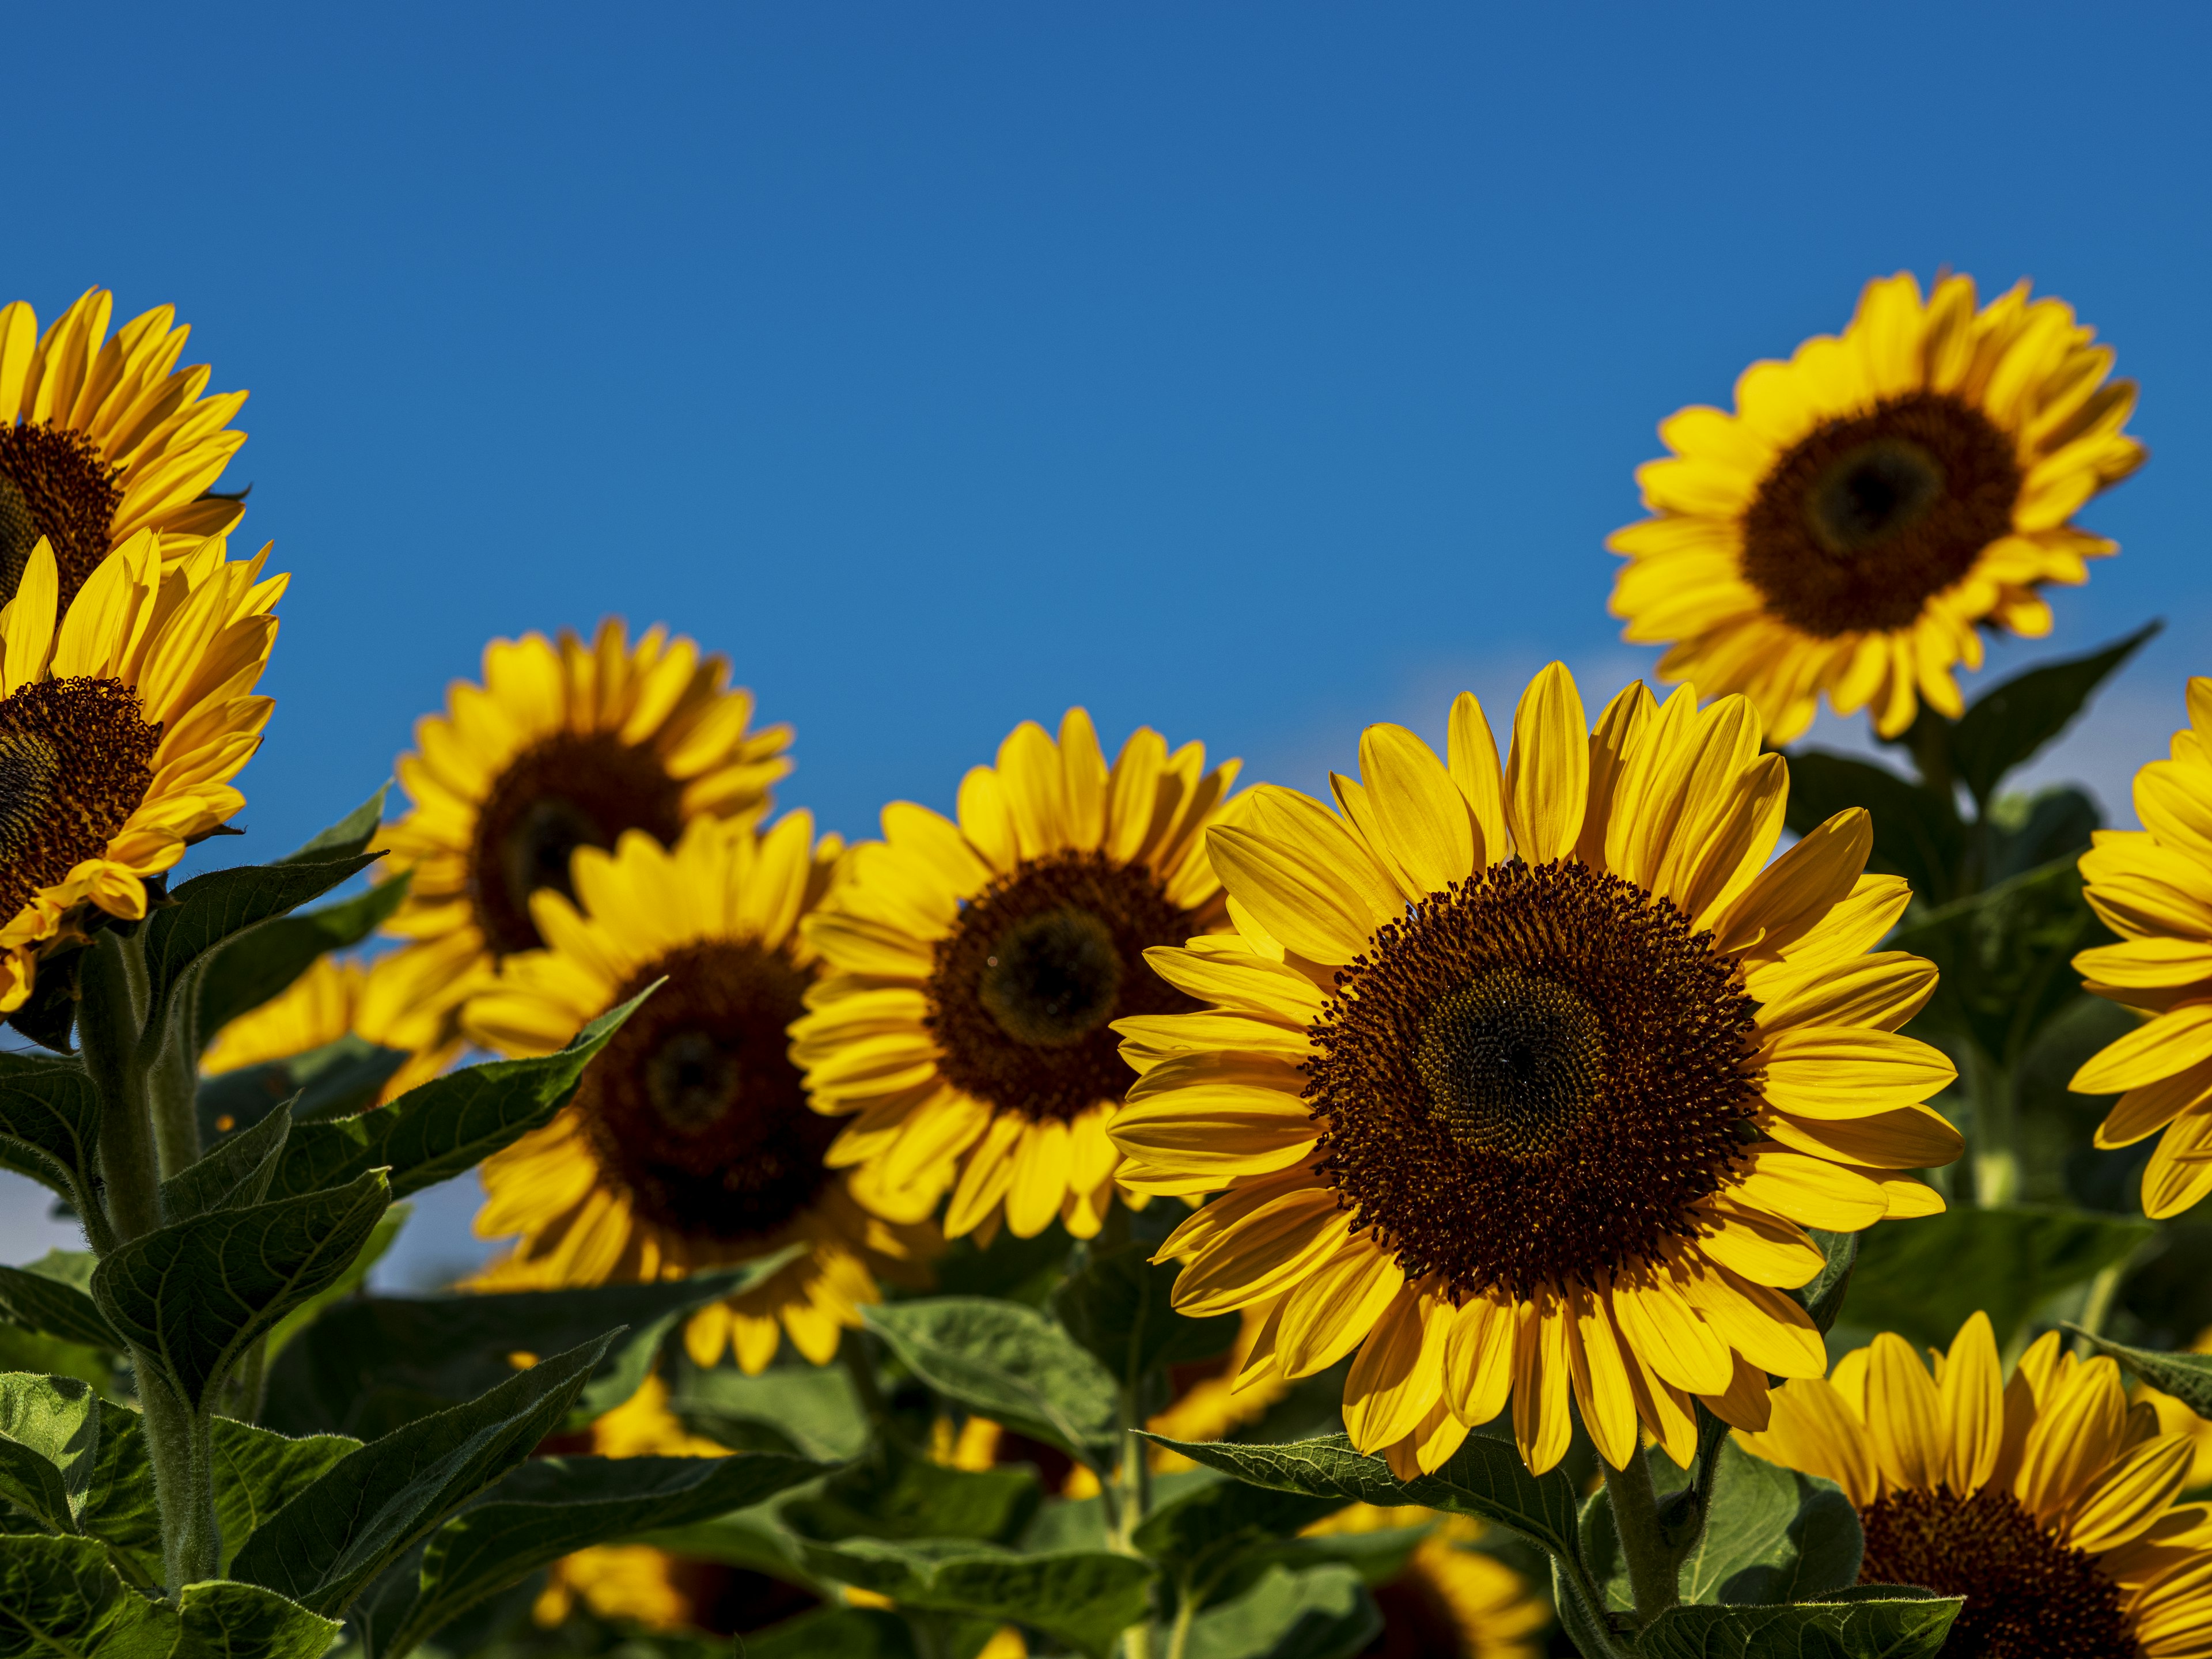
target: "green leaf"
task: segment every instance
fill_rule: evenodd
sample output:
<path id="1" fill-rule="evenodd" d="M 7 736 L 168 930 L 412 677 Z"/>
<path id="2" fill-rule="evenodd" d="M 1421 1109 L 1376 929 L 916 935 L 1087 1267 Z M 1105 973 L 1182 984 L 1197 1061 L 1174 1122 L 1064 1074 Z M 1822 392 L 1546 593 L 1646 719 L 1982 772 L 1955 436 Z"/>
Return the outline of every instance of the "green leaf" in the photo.
<path id="1" fill-rule="evenodd" d="M 411 1214 L 411 1206 L 403 1202 L 389 1206 L 346 1269 L 333 1281 L 288 1313 L 270 1331 L 265 1340 L 265 1360 L 272 1364 L 286 1346 L 332 1304 L 358 1291 L 378 1261 L 386 1253 Z"/>
<path id="2" fill-rule="evenodd" d="M 1342 1498 L 1252 1486 L 1232 1479 L 1200 1486 L 1158 1509 L 1139 1527 L 1132 1540 L 1141 1553 L 1156 1562 L 1189 1594 L 1201 1598 L 1232 1568 L 1254 1555 L 1263 1555 L 1307 1525 L 1345 1506 Z"/>
<path id="3" fill-rule="evenodd" d="M 1127 1389 L 1156 1369 L 1221 1355 L 1233 1345 L 1239 1327 L 1237 1315 L 1196 1320 L 1175 1312 L 1170 1297 L 1180 1265 L 1151 1263 L 1152 1247 L 1139 1242 L 1093 1255 L 1086 1269 L 1065 1279 L 1052 1294 L 1051 1307 L 1065 1328 Z"/>
<path id="4" fill-rule="evenodd" d="M 1953 1209 L 1942 1215 L 1884 1224 L 1864 1234 L 1844 1308 L 1844 1323 L 1859 1331 L 1894 1331 L 1917 1346 L 1948 1347 L 1964 1320 L 1978 1309 L 1989 1313 L 2001 1349 L 2009 1344 L 2040 1302 L 2130 1255 L 2154 1233 L 2149 1223 L 2129 1218 L 2060 1209 L 2023 1207 Z"/>
<path id="5" fill-rule="evenodd" d="M 571 1551 L 625 1539 L 656 1527 L 684 1525 L 748 1506 L 823 1473 L 823 1466 L 807 1461 L 763 1454 L 728 1457 L 547 1458 L 530 1462 L 507 1477 L 486 1499 L 443 1526 L 430 1538 L 422 1560 L 419 1596 L 396 1635 L 379 1645 L 382 1659 L 398 1659 L 473 1605 Z"/>
<path id="6" fill-rule="evenodd" d="M 23 1328 L 67 1341 L 115 1351 L 124 1345 L 84 1288 L 99 1259 L 89 1253 L 54 1250 L 24 1267 L 0 1267 L 0 1316 Z"/>
<path id="7" fill-rule="evenodd" d="M 0 1659 L 167 1659 L 178 1638 L 175 1612 L 125 1586 L 101 1544 L 91 1539 L 15 1535 L 0 1550 Z"/>
<path id="8" fill-rule="evenodd" d="M 936 1297 L 862 1309 L 868 1327 L 883 1336 L 902 1363 L 937 1392 L 1016 1431 L 1058 1445 L 1094 1468 L 1111 1466 L 1117 1434 L 1118 1392 L 1114 1377 L 1056 1322 L 1029 1307 L 974 1297 Z"/>
<path id="9" fill-rule="evenodd" d="M 1966 832 L 1948 798 L 1878 765 L 1819 750 L 1804 750 L 1789 754 L 1790 794 L 1786 814 L 1788 827 L 1801 836 L 1845 807 L 1862 806 L 1871 814 L 1875 842 L 1868 872 L 1904 876 L 1923 902 L 1942 903 L 1952 897 L 1966 854 Z"/>
<path id="10" fill-rule="evenodd" d="M 161 1537 L 152 1474 L 137 1412 L 103 1401 L 97 1454 L 79 1517 L 79 1530 L 107 1544 L 149 1586 L 157 1583 L 162 1571 Z"/>
<path id="11" fill-rule="evenodd" d="M 1925 914 L 1892 937 L 1891 947 L 1926 957 L 1940 969 L 1936 991 L 1909 1030 L 1914 1034 L 1957 1036 L 1974 1042 L 1993 1060 L 2009 1068 L 2018 1060 L 2034 1036 L 2060 1009 L 2081 994 L 2070 964 L 2074 953 L 2111 936 L 2082 898 L 2082 881 L 2075 860 L 2068 857 Z"/>
<path id="12" fill-rule="evenodd" d="M 160 1208 L 165 1223 L 174 1225 L 212 1212 L 249 1207 L 264 1200 L 291 1127 L 289 1109 L 280 1104 L 251 1128 L 217 1143 L 213 1151 L 159 1185 Z"/>
<path id="13" fill-rule="evenodd" d="M 2212 1419 L 2212 1355 L 2152 1351 L 2117 1343 L 2070 1323 L 2065 1328 L 2154 1388 L 2177 1399 L 2201 1418 Z"/>
<path id="14" fill-rule="evenodd" d="M 241 1352 L 287 1313 L 342 1275 L 389 1202 L 383 1174 L 373 1170 L 340 1188 L 198 1217 L 145 1234 L 104 1258 L 92 1279 L 94 1299 L 120 1335 L 157 1359 L 188 1407 L 201 1410 Z"/>
<path id="15" fill-rule="evenodd" d="M 858 1538 L 832 1545 L 806 1544 L 806 1559 L 822 1574 L 887 1595 L 905 1609 L 1023 1623 L 1099 1659 L 1105 1659 L 1123 1630 L 1145 1615 L 1152 1568 L 1145 1561 L 1101 1551 L 1019 1555 L 955 1539 L 901 1542 Z"/>
<path id="16" fill-rule="evenodd" d="M 82 1214 L 91 1213 L 97 1195 L 98 1145 L 102 1109 L 97 1090 L 80 1060 L 0 1052 L 0 1160 L 50 1187 Z"/>
<path id="17" fill-rule="evenodd" d="M 1808 1230 L 1813 1241 L 1823 1252 L 1826 1263 L 1813 1281 L 1789 1293 L 1805 1308 L 1823 1334 L 1832 1327 L 1846 1299 L 1853 1270 L 1858 1258 L 1862 1235 Z"/>
<path id="18" fill-rule="evenodd" d="M 1341 1566 L 1326 1566 L 1295 1574 L 1279 1567 L 1271 1569 L 1242 1595 L 1196 1615 L 1184 1651 L 1188 1659 L 1346 1659 L 1367 1648 L 1383 1632 L 1382 1619 L 1358 1573 Z"/>
<path id="19" fill-rule="evenodd" d="M 1678 1607 L 1663 1612 L 1644 1632 L 1635 1650 L 1638 1659 L 1923 1659 L 1941 1652 L 1950 1625 L 1964 1604 L 1962 1600 L 1928 1597 L 1899 1589 L 1892 1599 L 1859 1599 L 1759 1607 Z"/>
<path id="20" fill-rule="evenodd" d="M 54 1533 L 76 1533 L 96 1462 L 100 1427 L 100 1401 L 88 1384 L 77 1379 L 20 1373 L 0 1373 L 0 1494 Z"/>
<path id="21" fill-rule="evenodd" d="M 196 1101 L 203 1144 L 212 1146 L 259 1122 L 276 1104 L 289 1103 L 295 1124 L 351 1116 L 373 1106 L 388 1082 L 411 1057 L 404 1051 L 383 1048 L 350 1033 L 301 1054 L 201 1078 Z"/>
<path id="22" fill-rule="evenodd" d="M 317 864 L 357 856 L 366 852 L 380 828 L 383 810 L 390 786 L 388 782 L 366 801 L 291 854 L 274 861 L 277 865 Z"/>
<path id="23" fill-rule="evenodd" d="M 265 1588 L 230 1581 L 210 1581 L 185 1586 L 180 1599 L 181 1632 L 168 1659 L 318 1659 L 327 1651 L 342 1627 L 338 1621 L 320 1617 Z"/>
<path id="24" fill-rule="evenodd" d="M 2081 789 L 2069 786 L 2040 791 L 2033 797 L 2008 794 L 1990 804 L 1982 823 L 1987 843 L 1981 878 L 1984 884 L 1996 884 L 2062 859 L 2076 857 L 2092 845 L 2095 831 L 2103 827 L 2103 816 L 2096 804 Z"/>
<path id="25" fill-rule="evenodd" d="M 211 1462 L 216 1506 L 226 1568 L 250 1535 L 344 1457 L 361 1448 L 359 1440 L 330 1434 L 294 1439 L 259 1426 L 219 1416 L 211 1422 Z"/>
<path id="26" fill-rule="evenodd" d="M 752 1377 L 731 1366 L 707 1371 L 687 1370 L 669 1398 L 668 1407 L 688 1431 L 735 1450 L 780 1450 L 823 1461 L 842 1462 L 858 1455 L 870 1439 L 870 1424 L 846 1369 L 800 1364 L 773 1366 Z"/>
<path id="27" fill-rule="evenodd" d="M 1951 751 L 1959 776 L 1984 810 L 2004 775 L 2027 762 L 2069 725 L 2100 685 L 2163 626 L 2155 620 L 2121 641 L 2086 655 L 2032 668 L 1992 688 L 1968 708 L 1949 732 Z"/>
<path id="28" fill-rule="evenodd" d="M 1720 1443 L 1712 1499 L 1700 1540 L 1680 1564 L 1680 1590 L 1684 1601 L 1693 1603 L 1773 1604 L 1805 1600 L 1856 1583 L 1863 1551 L 1863 1531 L 1851 1504 L 1833 1483 L 1780 1468 L 1753 1456 L 1730 1438 Z"/>
<path id="29" fill-rule="evenodd" d="M 869 1607 L 830 1607 L 781 1623 L 766 1632 L 747 1636 L 740 1659 L 915 1659 L 912 1640 L 903 1621 L 894 1613 Z"/>
<path id="30" fill-rule="evenodd" d="M 410 1298 L 368 1297 L 335 1303 L 292 1341 L 270 1367 L 264 1420 L 287 1433 L 337 1432 L 371 1437 L 484 1392 L 515 1373 L 513 1355 L 562 1351 L 621 1323 L 629 1328 L 582 1396 L 578 1426 L 633 1395 L 669 1330 L 692 1310 L 722 1297 L 736 1295 L 778 1270 L 790 1257 L 782 1251 L 752 1263 L 657 1284 Z"/>
<path id="31" fill-rule="evenodd" d="M 348 880 L 374 863 L 379 854 L 360 854 L 319 862 L 240 866 L 211 872 L 191 878 L 173 890 L 169 905 L 152 909 L 144 925 L 149 1003 L 155 1020 L 180 992 L 190 1001 L 219 951 Z M 187 1034 L 199 1030 L 196 1014 L 188 1014 Z"/>
<path id="32" fill-rule="evenodd" d="M 969 1471 L 941 1466 L 886 1442 L 874 1458 L 844 1468 L 826 1481 L 819 1495 L 785 1504 L 781 1518 L 797 1532 L 817 1541 L 833 1542 L 853 1535 L 897 1539 L 962 1538 L 1010 1544 L 1024 1531 L 1037 1508 L 1042 1494 L 1035 1474 L 1024 1467 Z"/>
<path id="33" fill-rule="evenodd" d="M 435 1078 L 379 1109 L 341 1121 L 296 1124 L 271 1190 L 279 1196 L 327 1188 L 374 1168 L 389 1169 L 392 1195 L 400 1198 L 463 1172 L 549 1121 L 569 1100 L 586 1066 L 643 1000 L 651 988 L 589 1023 L 568 1046 L 551 1055 L 465 1067 Z"/>
<path id="34" fill-rule="evenodd" d="M 354 897 L 303 914 L 284 916 L 222 946 L 202 971 L 195 1052 L 203 1051 L 226 1024 L 282 994 L 322 956 L 360 944 L 396 911 L 406 896 L 410 872 L 404 872 Z"/>
<path id="35" fill-rule="evenodd" d="M 480 1398 L 422 1419 L 340 1459 L 246 1540 L 231 1564 L 233 1577 L 277 1590 L 317 1613 L 337 1615 L 386 1568 L 459 1506 L 520 1462 L 559 1422 L 619 1332 L 611 1332 L 516 1375 Z"/>

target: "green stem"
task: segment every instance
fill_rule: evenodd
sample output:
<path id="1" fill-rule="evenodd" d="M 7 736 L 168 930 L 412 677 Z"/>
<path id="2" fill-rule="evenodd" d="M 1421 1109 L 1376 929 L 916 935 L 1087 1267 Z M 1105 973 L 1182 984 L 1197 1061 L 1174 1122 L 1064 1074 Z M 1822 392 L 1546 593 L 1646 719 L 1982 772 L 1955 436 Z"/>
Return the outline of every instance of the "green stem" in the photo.
<path id="1" fill-rule="evenodd" d="M 2023 1164 L 2020 1140 L 2020 1124 L 2012 1079 L 2008 1072 L 1970 1042 L 1965 1046 L 1966 1085 L 1973 1115 L 1973 1152 L 1974 1201 L 1982 1207 L 2001 1207 L 2020 1200 Z"/>
<path id="2" fill-rule="evenodd" d="M 1188 1588 L 1181 1599 L 1169 1636 L 1164 1659 L 1184 1659 L 1196 1608 L 1197 1594 Z"/>
<path id="3" fill-rule="evenodd" d="M 77 1024 L 85 1066 L 102 1099 L 99 1146 L 103 1208 L 117 1243 L 128 1243 L 160 1225 L 159 1197 L 160 1166 L 154 1136 L 148 1080 L 137 1059 L 148 1006 L 148 981 L 142 933 L 106 927 L 95 934 L 87 948 L 80 977 L 81 1000 Z"/>
<path id="4" fill-rule="evenodd" d="M 170 1600 L 179 1600 L 185 1585 L 220 1577 L 220 1532 L 214 1507 L 210 1420 L 177 1398 L 160 1373 L 156 1357 L 134 1346 L 131 1353 L 161 1517 L 165 1583 Z"/>
<path id="5" fill-rule="evenodd" d="M 1122 1388 L 1120 1404 L 1121 1455 L 1115 1475 L 1121 1499 L 1112 1533 L 1115 1547 L 1122 1554 L 1139 1555 L 1134 1536 L 1150 1510 L 1152 1480 L 1148 1443 L 1138 1438 L 1134 1431 L 1144 1425 L 1139 1384 L 1132 1382 Z M 1124 1632 L 1124 1650 L 1127 1659 L 1150 1659 L 1153 1650 L 1153 1622 L 1150 1617 Z"/>
<path id="6" fill-rule="evenodd" d="M 162 1031 L 148 1033 L 146 1042 L 155 1045 L 145 1066 L 156 1145 L 163 1178 L 170 1178 L 200 1160 L 202 1149 L 197 1101 L 197 1066 L 185 1027 L 196 1021 L 196 998 L 185 998 L 181 1006 L 172 1010 Z"/>
<path id="7" fill-rule="evenodd" d="M 1679 1602 L 1676 1563 L 1660 1522 L 1656 1493 L 1645 1455 L 1639 1448 L 1632 1455 L 1624 1468 L 1617 1470 L 1601 1463 L 1635 1604 L 1635 1615 L 1639 1629 Z"/>

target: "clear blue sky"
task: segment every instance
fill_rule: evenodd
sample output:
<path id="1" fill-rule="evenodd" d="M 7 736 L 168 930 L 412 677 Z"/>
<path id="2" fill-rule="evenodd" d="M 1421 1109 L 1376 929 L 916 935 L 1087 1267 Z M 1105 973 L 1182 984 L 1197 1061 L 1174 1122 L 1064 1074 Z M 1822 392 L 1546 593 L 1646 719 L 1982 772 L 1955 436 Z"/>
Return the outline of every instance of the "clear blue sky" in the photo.
<path id="1" fill-rule="evenodd" d="M 268 688 L 281 700 L 267 747 L 245 775 L 252 850 L 281 851 L 365 794 L 489 636 L 626 614 L 729 652 L 766 717 L 796 723 L 799 769 L 781 798 L 853 834 L 900 794 L 940 805 L 1013 721 L 1087 702 L 1111 743 L 1139 721 L 1246 757 L 1253 775 L 1315 787 L 1378 717 L 1434 727 L 1462 684 L 1499 697 L 1553 654 L 1615 685 L 1652 660 L 1617 645 L 1603 535 L 1638 514 L 1632 474 L 1677 405 L 1724 399 L 1741 366 L 1842 324 L 1869 275 L 1950 265 L 1997 289 L 2022 276 L 2075 303 L 2140 380 L 2150 465 L 2087 514 L 2126 550 L 2058 603 L 2051 652 L 2082 649 L 2160 611 L 2172 625 L 2066 757 L 2109 797 L 2179 719 L 2181 676 L 2212 668 L 2205 488 L 2212 451 L 2212 105 L 2203 95 L 2212 13 L 2172 6 L 825 5 L 205 8 L 12 15 L 7 291 L 49 315 L 94 282 L 116 289 L 119 315 L 173 301 L 221 388 L 251 387 L 232 483 L 254 485 L 244 533 L 295 574 Z"/>

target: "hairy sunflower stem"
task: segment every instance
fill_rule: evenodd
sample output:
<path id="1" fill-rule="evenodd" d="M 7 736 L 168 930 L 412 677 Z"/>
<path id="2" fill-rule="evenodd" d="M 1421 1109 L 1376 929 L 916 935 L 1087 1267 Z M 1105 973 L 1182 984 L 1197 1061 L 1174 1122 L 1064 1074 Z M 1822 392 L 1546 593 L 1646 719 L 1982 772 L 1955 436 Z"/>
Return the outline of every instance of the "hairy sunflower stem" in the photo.
<path id="1" fill-rule="evenodd" d="M 1133 1538 L 1149 1511 L 1152 1475 L 1147 1443 L 1137 1438 L 1134 1431 L 1145 1425 L 1138 1384 L 1131 1382 L 1121 1389 L 1119 1414 L 1121 1453 L 1115 1475 L 1120 1500 L 1113 1519 L 1112 1537 L 1118 1552 L 1133 1556 L 1139 1553 Z M 1149 1617 L 1125 1632 L 1124 1650 L 1127 1659 L 1151 1659 L 1154 1650 L 1154 1621 Z"/>
<path id="2" fill-rule="evenodd" d="M 145 1066 L 155 1140 L 162 1177 L 167 1179 L 198 1162 L 203 1154 L 197 1100 L 198 1069 L 188 1026 L 196 1022 L 196 998 L 187 998 L 172 1011 L 161 1028 L 144 1032 L 141 1047 L 148 1050 Z"/>
<path id="3" fill-rule="evenodd" d="M 102 928 L 88 945 L 81 973 L 77 1027 L 85 1066 L 101 1098 L 101 1121 L 99 1144 L 102 1206 L 115 1243 L 127 1243 L 158 1227 L 160 1166 L 154 1133 L 148 1079 L 137 1055 L 149 998 L 143 936 L 138 929 Z"/>
<path id="4" fill-rule="evenodd" d="M 1601 1463 L 1635 1604 L 1635 1617 L 1639 1629 L 1679 1601 L 1676 1559 L 1666 1540 L 1658 1514 L 1656 1493 L 1645 1455 L 1639 1447 L 1620 1471 Z"/>

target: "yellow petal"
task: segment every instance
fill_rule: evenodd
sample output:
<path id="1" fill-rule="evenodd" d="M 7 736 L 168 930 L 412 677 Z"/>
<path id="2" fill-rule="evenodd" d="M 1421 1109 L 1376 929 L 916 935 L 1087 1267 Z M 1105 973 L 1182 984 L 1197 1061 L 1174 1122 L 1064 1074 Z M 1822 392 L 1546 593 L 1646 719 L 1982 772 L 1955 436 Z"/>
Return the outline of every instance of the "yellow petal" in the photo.
<path id="1" fill-rule="evenodd" d="M 1414 733 L 1394 724 L 1368 726 L 1359 741 L 1362 778 L 1389 851 L 1424 893 L 1439 893 L 1451 884 L 1464 883 L 1480 865 L 1475 830 L 1468 800 L 1427 746 Z"/>
<path id="2" fill-rule="evenodd" d="M 2069 1088 L 2082 1093 L 2111 1093 L 2152 1084 L 2212 1058 L 2212 1000 L 2179 1006 L 2118 1039 L 2082 1066 L 2069 1082 Z"/>
<path id="3" fill-rule="evenodd" d="M 1503 861 L 1510 853 L 1504 802 L 1503 775 L 1494 738 L 1477 698 L 1464 691 L 1455 700 L 1449 716 L 1448 750 L 1450 775 L 1468 801 L 1480 842 L 1476 850 L 1478 865 Z"/>
<path id="4" fill-rule="evenodd" d="M 1577 690 L 1564 664 L 1555 661 L 1540 672 L 1525 692 L 1516 712 L 1514 739 L 1505 773 L 1505 812 L 1516 851 L 1531 864 L 1565 858 L 1574 850 L 1581 833 L 1587 803 L 1589 775 L 1589 728 Z"/>

